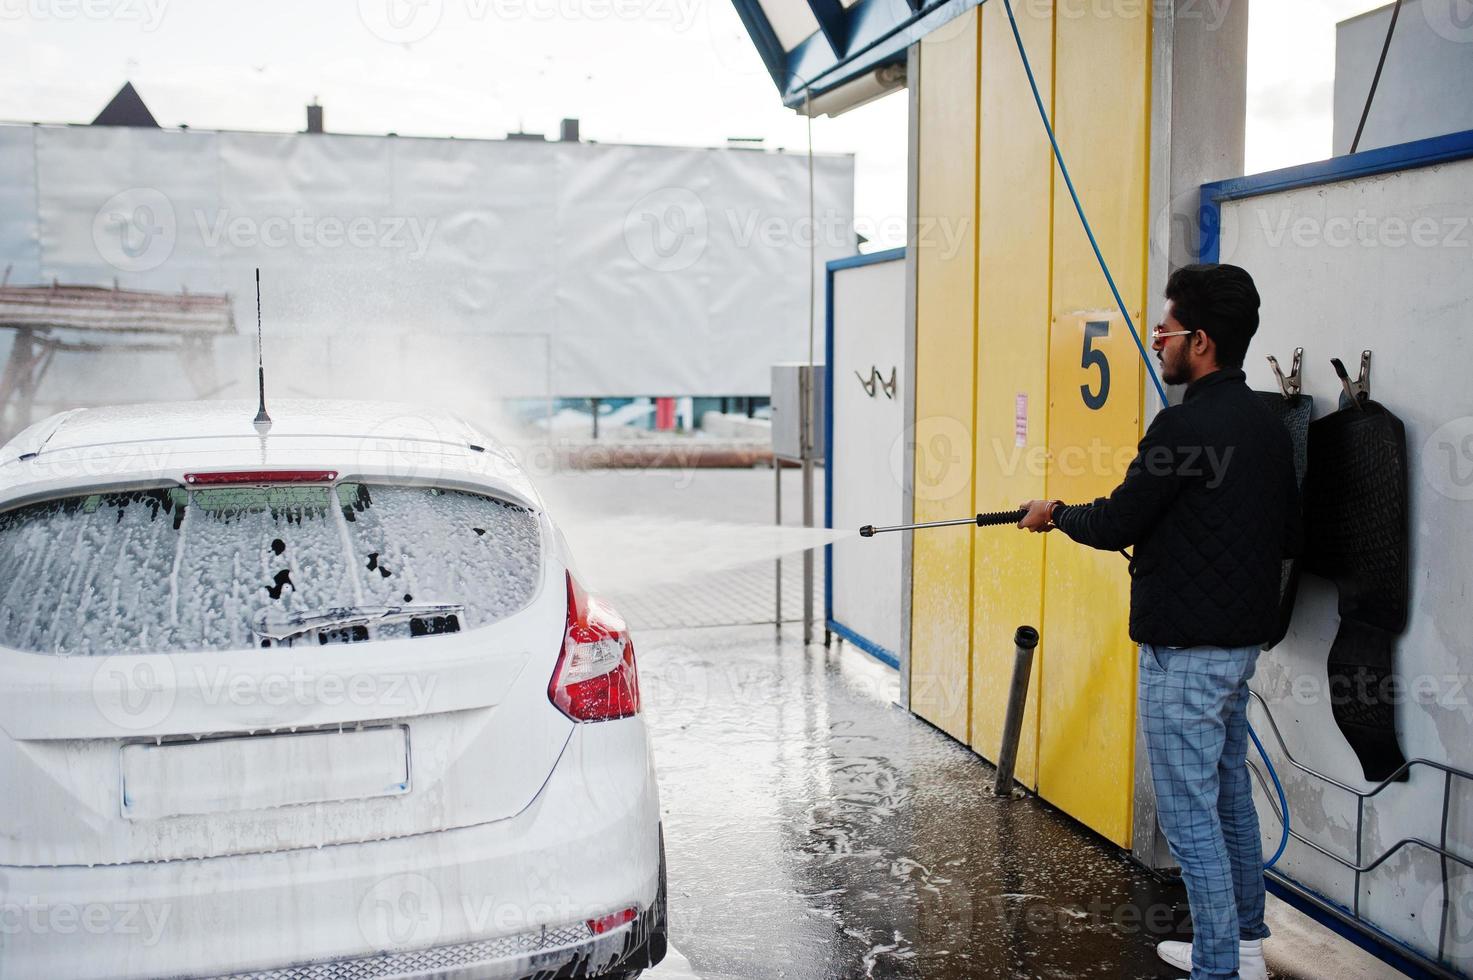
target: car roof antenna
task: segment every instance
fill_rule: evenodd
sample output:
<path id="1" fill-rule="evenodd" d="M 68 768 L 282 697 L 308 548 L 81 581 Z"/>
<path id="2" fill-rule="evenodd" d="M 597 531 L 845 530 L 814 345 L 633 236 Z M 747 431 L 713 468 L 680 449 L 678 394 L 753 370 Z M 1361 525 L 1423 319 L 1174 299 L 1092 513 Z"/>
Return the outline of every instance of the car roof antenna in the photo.
<path id="1" fill-rule="evenodd" d="M 258 410 L 253 423 L 257 430 L 263 435 L 272 424 L 272 420 L 267 412 L 265 400 L 264 364 L 263 351 L 260 282 L 260 270 L 257 266 L 255 275 L 258 336 L 257 341 L 258 365 L 258 389 L 259 397 Z"/>

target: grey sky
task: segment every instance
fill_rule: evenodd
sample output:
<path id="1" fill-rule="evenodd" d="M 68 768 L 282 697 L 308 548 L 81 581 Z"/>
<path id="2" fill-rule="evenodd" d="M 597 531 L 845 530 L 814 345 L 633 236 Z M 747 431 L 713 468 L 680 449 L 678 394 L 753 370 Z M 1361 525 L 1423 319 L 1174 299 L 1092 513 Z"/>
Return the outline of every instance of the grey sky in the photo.
<path id="1" fill-rule="evenodd" d="M 385 17 L 391 0 L 252 0 L 0 0 L 0 120 L 88 122 L 125 79 L 132 79 L 163 125 L 289 131 L 303 128 L 305 103 L 320 98 L 331 131 L 496 138 L 518 128 L 555 134 L 562 116 L 580 116 L 584 139 L 712 146 L 734 136 L 764 136 L 767 147 L 805 148 L 805 123 L 782 104 L 728 0 L 421 0 L 417 17 L 395 24 Z M 1247 169 L 1252 172 L 1329 156 L 1335 22 L 1381 5 L 1373 0 L 1254 0 L 1250 20 Z M 899 94 L 812 127 L 816 149 L 857 153 L 857 216 L 863 231 L 880 246 L 899 244 L 904 232 L 905 97 Z"/>

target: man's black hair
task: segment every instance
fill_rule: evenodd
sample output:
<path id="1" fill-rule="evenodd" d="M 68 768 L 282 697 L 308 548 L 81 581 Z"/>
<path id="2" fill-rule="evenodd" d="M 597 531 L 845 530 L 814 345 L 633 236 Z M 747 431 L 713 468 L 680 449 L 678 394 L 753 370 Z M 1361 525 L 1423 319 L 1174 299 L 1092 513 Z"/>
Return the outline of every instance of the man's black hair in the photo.
<path id="1" fill-rule="evenodd" d="M 1258 327 L 1260 298 L 1251 276 L 1242 268 L 1228 264 L 1193 264 L 1172 271 L 1165 288 L 1165 297 L 1173 302 L 1173 315 L 1185 328 L 1204 331 L 1215 343 L 1217 364 L 1222 368 L 1241 368 L 1250 342 Z"/>

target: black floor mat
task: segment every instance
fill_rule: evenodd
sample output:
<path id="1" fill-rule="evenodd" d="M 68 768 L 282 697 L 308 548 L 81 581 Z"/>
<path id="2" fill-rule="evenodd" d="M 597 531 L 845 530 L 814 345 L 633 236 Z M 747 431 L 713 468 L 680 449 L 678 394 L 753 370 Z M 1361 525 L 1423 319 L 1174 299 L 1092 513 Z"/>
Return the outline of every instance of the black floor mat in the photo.
<path id="1" fill-rule="evenodd" d="M 1399 634 L 1406 626 L 1409 600 L 1408 481 L 1405 433 L 1402 422 L 1376 402 L 1366 402 L 1364 410 L 1342 408 L 1309 425 L 1308 468 L 1305 485 L 1306 539 L 1305 569 L 1333 581 L 1338 588 L 1340 614 Z"/>
<path id="2" fill-rule="evenodd" d="M 1307 451 L 1308 429 L 1313 410 L 1313 397 L 1300 394 L 1288 399 L 1279 392 L 1257 392 L 1264 403 L 1284 424 L 1289 433 L 1293 447 L 1297 485 L 1302 492 L 1307 466 Z M 1299 572 L 1298 559 L 1285 559 L 1282 563 L 1279 616 L 1278 626 L 1272 638 L 1262 646 L 1264 650 L 1271 649 L 1281 641 L 1288 632 L 1297 595 Z"/>
<path id="3" fill-rule="evenodd" d="M 1345 407 L 1309 424 L 1304 492 L 1306 541 L 1303 569 L 1331 580 L 1336 585 L 1341 624 L 1327 662 L 1334 717 L 1361 762 L 1366 779 L 1377 782 L 1390 776 L 1405 760 L 1395 733 L 1393 685 L 1396 636 L 1406 628 L 1409 606 L 1408 481 L 1405 429 L 1400 420 L 1375 401 L 1365 401 L 1360 408 Z"/>
<path id="4" fill-rule="evenodd" d="M 1337 724 L 1360 761 L 1367 781 L 1379 782 L 1400 768 L 1406 761 L 1395 736 L 1395 702 L 1400 689 L 1394 675 L 1394 658 L 1397 634 L 1353 619 L 1342 619 L 1328 658 L 1327 669 L 1332 709 Z"/>

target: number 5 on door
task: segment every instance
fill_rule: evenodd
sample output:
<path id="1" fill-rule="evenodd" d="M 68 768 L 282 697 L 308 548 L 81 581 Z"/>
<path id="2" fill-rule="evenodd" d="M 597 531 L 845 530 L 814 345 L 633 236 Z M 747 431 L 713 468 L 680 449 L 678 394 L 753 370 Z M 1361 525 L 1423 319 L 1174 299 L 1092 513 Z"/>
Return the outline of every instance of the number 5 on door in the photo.
<path id="1" fill-rule="evenodd" d="M 1098 368 L 1098 389 L 1092 391 L 1089 383 L 1081 384 L 1079 389 L 1085 405 L 1090 409 L 1097 411 L 1104 407 L 1109 397 L 1111 377 L 1109 360 L 1104 351 L 1095 345 L 1097 340 L 1108 338 L 1110 330 L 1110 321 L 1097 320 L 1085 322 L 1080 366 L 1086 370 Z"/>
<path id="2" fill-rule="evenodd" d="M 1141 364 L 1122 316 L 1117 311 L 1087 310 L 1062 314 L 1052 324 L 1050 345 L 1048 439 L 1050 451 L 1049 496 L 1080 502 L 1109 492 L 1119 481 L 1139 439 Z"/>

